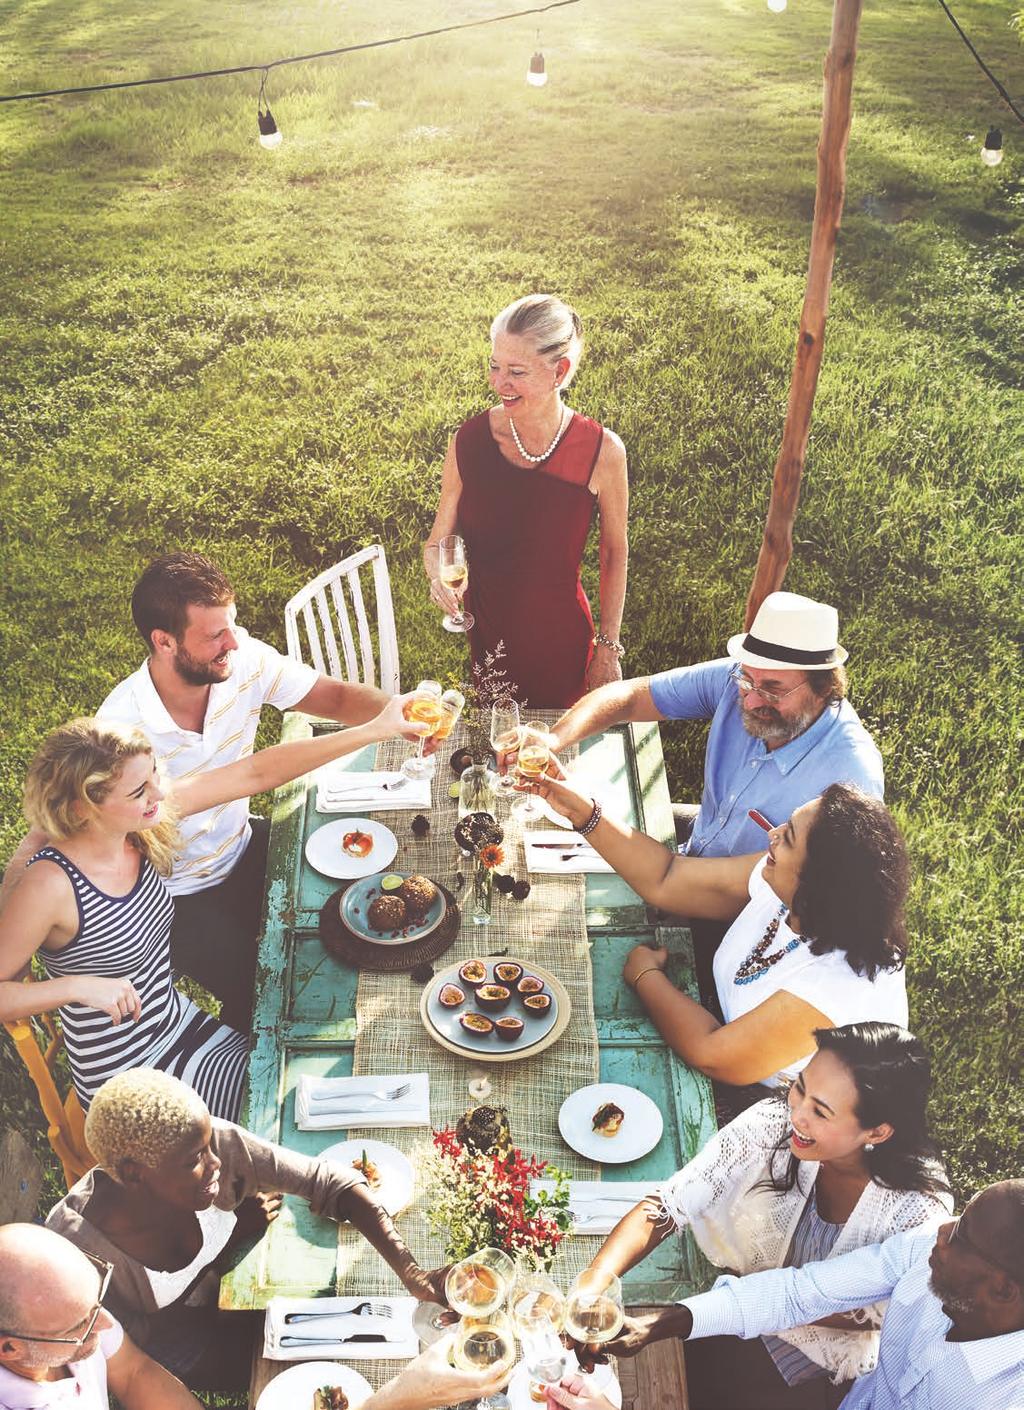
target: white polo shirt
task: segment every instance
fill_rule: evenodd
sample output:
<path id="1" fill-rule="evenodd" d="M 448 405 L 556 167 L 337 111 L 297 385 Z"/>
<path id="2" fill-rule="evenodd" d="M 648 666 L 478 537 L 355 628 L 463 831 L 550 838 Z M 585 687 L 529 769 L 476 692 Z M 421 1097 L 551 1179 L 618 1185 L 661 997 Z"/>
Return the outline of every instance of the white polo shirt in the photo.
<path id="1" fill-rule="evenodd" d="M 154 687 L 147 660 L 136 672 L 113 689 L 96 712 L 100 719 L 142 729 L 151 742 L 158 762 L 168 779 L 177 780 L 247 757 L 253 750 L 262 705 L 269 704 L 285 711 L 311 692 L 319 676 L 312 667 L 293 661 L 240 628 L 233 629 L 240 645 L 231 657 L 232 673 L 226 681 L 212 684 L 201 734 L 181 728 L 171 717 Z M 225 879 L 240 859 L 251 836 L 248 797 L 187 817 L 180 824 L 184 845 L 167 884 L 173 895 L 201 891 Z"/>
<path id="2" fill-rule="evenodd" d="M 84 1361 L 72 1362 L 67 1366 L 68 1375 L 55 1381 L 35 1381 L 16 1375 L 5 1367 L 0 1367 L 0 1410 L 108 1410 L 107 1375 L 106 1361 L 118 1352 L 123 1342 L 123 1331 L 119 1323 L 115 1322 L 100 1334 L 98 1349 Z"/>

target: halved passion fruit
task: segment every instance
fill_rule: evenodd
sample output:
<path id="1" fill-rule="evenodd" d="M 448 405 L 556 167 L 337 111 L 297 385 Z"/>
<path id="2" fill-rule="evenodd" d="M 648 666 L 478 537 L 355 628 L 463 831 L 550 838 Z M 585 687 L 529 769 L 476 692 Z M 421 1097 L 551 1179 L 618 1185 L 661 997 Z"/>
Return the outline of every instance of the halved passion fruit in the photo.
<path id="1" fill-rule="evenodd" d="M 483 961 L 476 959 L 472 959 L 464 964 L 459 971 L 459 979 L 466 985 L 474 989 L 485 983 L 487 979 L 487 968 Z"/>
<path id="2" fill-rule="evenodd" d="M 491 1011 L 504 1009 L 509 1003 L 511 996 L 511 990 L 502 984 L 486 984 L 479 987 L 476 991 L 476 998 L 481 1007 Z"/>
<path id="3" fill-rule="evenodd" d="M 442 1006 L 452 1008 L 456 1007 L 465 1000 L 465 992 L 455 984 L 447 983 L 441 988 L 438 998 Z"/>
<path id="4" fill-rule="evenodd" d="M 523 1020 L 513 1016 L 508 1016 L 496 1019 L 495 1029 L 500 1040 L 513 1043 L 522 1033 L 525 1026 Z"/>
<path id="5" fill-rule="evenodd" d="M 469 1012 L 461 1015 L 459 1019 L 460 1025 L 469 1032 L 483 1036 L 491 1033 L 494 1029 L 494 1022 L 484 1015 L 473 1012 Z"/>
<path id="6" fill-rule="evenodd" d="M 529 996 L 539 994 L 544 988 L 543 980 L 531 975 L 524 975 L 516 985 L 516 990 L 521 1000 L 525 1001 Z"/>
<path id="7" fill-rule="evenodd" d="M 494 972 L 495 982 L 509 986 L 515 986 L 523 975 L 523 967 L 515 962 L 502 962 L 494 965 Z"/>
<path id="8" fill-rule="evenodd" d="M 546 993 L 534 993 L 524 999 L 524 1006 L 530 1015 L 538 1016 L 547 1013 L 550 1009 L 552 1000 L 550 995 Z"/>

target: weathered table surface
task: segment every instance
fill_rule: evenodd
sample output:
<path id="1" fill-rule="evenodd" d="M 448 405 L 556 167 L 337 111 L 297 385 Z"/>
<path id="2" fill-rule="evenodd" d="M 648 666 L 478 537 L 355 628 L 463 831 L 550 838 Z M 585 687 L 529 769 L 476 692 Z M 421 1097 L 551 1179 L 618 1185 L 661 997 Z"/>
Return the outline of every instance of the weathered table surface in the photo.
<path id="1" fill-rule="evenodd" d="M 300 778 L 274 795 L 264 927 L 260 947 L 252 1052 L 243 1124 L 263 1137 L 311 1154 L 345 1137 L 343 1132 L 299 1132 L 294 1125 L 294 1092 L 301 1071 L 350 1072 L 355 1035 L 356 972 L 327 956 L 318 938 L 318 911 L 337 884 L 310 869 L 302 851 L 309 832 L 325 820 L 315 809 L 315 791 Z M 664 1134 L 651 1154 L 627 1165 L 603 1167 L 604 1180 L 664 1179 L 696 1153 L 716 1127 L 710 1084 L 670 1053 L 621 977 L 622 960 L 632 945 L 656 938 L 671 949 L 670 972 L 677 983 L 696 994 L 688 931 L 659 926 L 641 899 L 616 875 L 590 875 L 586 883 L 587 926 L 591 942 L 601 1079 L 634 1085 L 650 1094 L 666 1117 Z M 332 1222 L 314 1217 L 300 1201 L 288 1200 L 289 1218 L 281 1219 L 221 1283 L 222 1308 L 260 1308 L 274 1295 L 303 1296 L 335 1293 L 336 1230 Z M 612 808 L 644 830 L 671 845 L 674 832 L 658 726 L 621 726 L 583 745 L 575 773 L 597 779 Z M 709 1285 L 711 1273 L 689 1237 L 670 1240 L 623 1280 L 632 1305 L 666 1303 Z M 306 715 L 286 715 L 282 738 L 296 738 L 313 728 Z M 373 767 L 373 750 L 365 750 L 348 761 L 356 770 Z M 259 1378 L 262 1385 L 272 1372 L 269 1364 Z M 671 1374 L 667 1361 L 658 1377 Z M 683 1388 L 674 1404 L 685 1404 Z"/>

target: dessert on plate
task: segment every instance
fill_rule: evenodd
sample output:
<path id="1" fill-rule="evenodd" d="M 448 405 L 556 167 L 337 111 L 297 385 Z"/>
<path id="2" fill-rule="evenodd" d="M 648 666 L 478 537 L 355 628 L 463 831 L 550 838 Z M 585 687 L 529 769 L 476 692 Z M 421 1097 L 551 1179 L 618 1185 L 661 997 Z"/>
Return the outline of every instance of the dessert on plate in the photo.
<path id="1" fill-rule="evenodd" d="M 592 1127 L 594 1131 L 606 1137 L 613 1137 L 618 1133 L 625 1116 L 623 1110 L 614 1103 L 608 1102 L 599 1107 L 592 1118 Z"/>

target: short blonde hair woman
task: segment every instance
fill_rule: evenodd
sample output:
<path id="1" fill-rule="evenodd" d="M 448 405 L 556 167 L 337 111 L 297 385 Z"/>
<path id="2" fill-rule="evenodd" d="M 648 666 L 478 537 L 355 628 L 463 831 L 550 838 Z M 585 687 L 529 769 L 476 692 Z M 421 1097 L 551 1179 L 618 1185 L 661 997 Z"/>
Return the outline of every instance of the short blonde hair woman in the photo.
<path id="1" fill-rule="evenodd" d="M 278 785 L 346 753 L 411 728 L 401 714 L 406 697 L 394 697 L 376 718 L 364 725 L 262 750 L 243 760 L 164 786 L 145 735 L 93 719 L 79 718 L 51 733 L 30 765 L 25 787 L 26 816 L 49 837 L 11 887 L 0 915 L 0 1019 L 12 1020 L 59 1008 L 74 1084 L 84 1108 L 107 1077 L 135 1066 L 159 1066 L 195 1087 L 214 1114 L 231 1119 L 238 1111 L 248 1038 L 201 1011 L 173 985 L 168 940 L 174 905 L 164 882 L 176 847 L 175 819 Z M 27 986 L 20 982 L 37 951 L 48 979 Z"/>
<path id="2" fill-rule="evenodd" d="M 457 597 L 441 579 L 441 540 L 457 533 L 466 543 L 469 569 L 466 603 L 476 623 L 469 632 L 474 665 L 482 665 L 501 643 L 504 653 L 498 663 L 520 700 L 534 707 L 567 707 L 588 689 L 621 678 L 619 642 L 627 576 L 628 483 L 625 449 L 616 434 L 565 406 L 561 397 L 576 373 L 584 345 L 579 314 L 554 295 L 537 293 L 520 298 L 500 312 L 491 325 L 490 384 L 500 403 L 463 424 L 450 442 L 443 466 L 440 501 L 423 556 L 432 601 L 452 613 L 459 607 Z M 595 626 L 580 576 L 582 557 L 595 510 L 600 524 L 600 631 Z"/>

